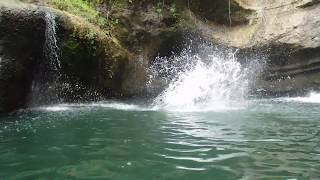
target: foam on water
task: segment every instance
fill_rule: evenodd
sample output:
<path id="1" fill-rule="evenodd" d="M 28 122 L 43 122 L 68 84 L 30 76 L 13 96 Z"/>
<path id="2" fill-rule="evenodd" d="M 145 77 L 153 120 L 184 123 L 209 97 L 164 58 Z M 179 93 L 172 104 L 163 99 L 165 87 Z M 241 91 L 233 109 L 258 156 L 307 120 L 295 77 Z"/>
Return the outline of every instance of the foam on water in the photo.
<path id="1" fill-rule="evenodd" d="M 104 102 L 86 103 L 88 104 L 82 103 L 77 103 L 63 104 L 59 104 L 47 106 L 43 106 L 35 108 L 32 109 L 37 110 L 51 112 L 55 112 L 70 111 L 86 109 L 98 108 L 111 109 L 119 110 L 134 111 L 146 111 L 151 110 L 147 108 L 139 105 L 122 103 L 118 102 L 114 102 L 102 101 Z"/>
<path id="2" fill-rule="evenodd" d="M 146 107 L 140 106 L 142 105 L 131 104 L 116 102 L 102 102 L 98 103 L 94 103 L 90 104 L 90 106 L 95 107 L 107 108 L 111 109 L 122 110 L 141 111 L 146 111 L 151 110 Z"/>
<path id="3" fill-rule="evenodd" d="M 288 101 L 292 101 L 306 103 L 320 103 L 320 93 L 312 92 L 307 96 L 303 97 L 299 97 L 285 98 L 280 98 L 280 100 Z"/>
<path id="4" fill-rule="evenodd" d="M 248 91 L 248 86 L 247 69 L 242 67 L 240 63 L 236 59 L 234 53 L 229 53 L 223 56 L 213 51 L 206 51 L 205 54 L 192 54 L 194 55 L 184 53 L 171 59 L 171 63 L 180 65 L 177 67 L 161 67 L 170 70 L 170 72 L 176 72 L 169 85 L 154 101 L 154 109 L 162 109 L 172 111 L 220 111 L 246 108 L 246 98 Z M 181 64 L 183 64 L 183 70 L 175 70 L 175 68 L 181 68 Z"/>
<path id="5" fill-rule="evenodd" d="M 43 111 L 56 112 L 65 111 L 72 110 L 72 108 L 64 105 L 56 105 L 52 106 L 45 106 L 37 108 L 38 109 Z"/>

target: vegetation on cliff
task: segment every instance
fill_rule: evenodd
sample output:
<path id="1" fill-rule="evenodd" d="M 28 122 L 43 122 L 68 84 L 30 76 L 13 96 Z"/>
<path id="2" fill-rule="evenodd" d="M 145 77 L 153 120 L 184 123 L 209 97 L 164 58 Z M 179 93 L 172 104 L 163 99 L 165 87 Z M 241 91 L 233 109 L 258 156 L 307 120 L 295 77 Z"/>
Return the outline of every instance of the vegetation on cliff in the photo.
<path id="1" fill-rule="evenodd" d="M 147 95 L 147 68 L 156 57 L 170 56 L 174 53 L 178 54 L 185 46 L 185 38 L 196 36 L 208 41 L 231 48 L 239 48 L 238 55 L 248 56 L 265 48 L 269 59 L 268 66 L 269 70 L 261 79 L 265 80 L 261 89 L 274 90 L 276 85 L 280 84 L 276 91 L 295 91 L 302 88 L 307 81 L 299 80 L 299 76 L 304 77 L 305 72 L 312 73 L 318 70 L 318 62 L 319 38 L 318 3 L 297 2 L 292 0 L 258 4 L 248 0 L 221 0 L 217 1 L 203 0 L 194 1 L 182 0 L 1 0 L 0 5 L 0 24 L 5 31 L 0 31 L 0 54 L 10 47 L 17 54 L 23 54 L 18 47 L 28 43 L 32 44 L 32 36 L 23 29 L 39 24 L 37 31 L 44 39 L 46 25 L 45 20 L 47 12 L 54 14 L 57 27 L 57 33 L 58 45 L 60 49 L 61 73 L 76 86 L 80 83 L 84 86 L 83 95 L 86 88 L 100 90 L 103 97 L 126 96 Z M 32 64 L 37 67 L 37 61 L 44 59 L 41 49 L 44 44 L 38 40 L 39 49 L 26 58 L 5 52 L 2 64 L 9 59 L 14 59 L 21 63 L 24 59 L 32 59 Z M 31 90 L 32 75 L 29 75 L 27 84 L 23 95 L 25 100 L 22 104 L 27 101 L 26 95 Z M 292 79 L 285 79 L 290 76 L 300 81 L 294 86 L 289 82 L 285 89 L 283 83 L 278 83 L 278 80 L 292 82 Z M 16 35 L 29 41 L 16 41 Z M 314 80 L 308 86 L 313 87 L 319 83 Z M 31 74 L 38 69 L 33 67 Z M 270 84 L 268 89 L 265 84 Z"/>

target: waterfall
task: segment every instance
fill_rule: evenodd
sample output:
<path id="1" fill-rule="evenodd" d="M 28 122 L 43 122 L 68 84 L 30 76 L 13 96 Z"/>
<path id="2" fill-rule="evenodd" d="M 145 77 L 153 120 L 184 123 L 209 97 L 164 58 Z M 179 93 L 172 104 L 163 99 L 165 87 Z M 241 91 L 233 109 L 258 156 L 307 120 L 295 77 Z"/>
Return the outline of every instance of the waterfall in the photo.
<path id="1" fill-rule="evenodd" d="M 155 99 L 153 103 L 155 108 L 159 109 L 190 111 L 201 111 L 240 108 L 244 106 L 245 104 L 249 89 L 249 73 L 249 69 L 242 66 L 237 60 L 235 56 L 235 52 L 230 51 L 226 53 L 222 53 L 219 49 L 212 47 L 205 47 L 198 53 L 193 53 L 188 50 L 179 55 L 174 55 L 173 57 L 157 58 L 155 63 L 151 69 L 156 73 L 151 76 L 156 77 L 162 76 L 161 78 L 169 84 L 165 90 L 157 97 Z"/>
<path id="2" fill-rule="evenodd" d="M 55 16 L 51 13 L 45 10 L 44 18 L 46 27 L 45 30 L 45 39 L 43 47 L 43 58 L 39 65 L 38 72 L 35 77 L 32 87 L 31 104 L 33 105 L 46 104 L 54 102 L 58 102 L 58 95 L 56 86 L 56 82 L 60 76 L 60 72 L 59 49 L 57 43 L 56 25 Z"/>
<path id="3" fill-rule="evenodd" d="M 46 28 L 45 32 L 45 36 L 44 53 L 48 61 L 49 66 L 50 70 L 52 70 L 58 73 L 60 68 L 59 53 L 58 55 L 59 49 L 57 44 L 56 25 L 55 16 L 51 13 L 46 11 L 45 16 Z"/>

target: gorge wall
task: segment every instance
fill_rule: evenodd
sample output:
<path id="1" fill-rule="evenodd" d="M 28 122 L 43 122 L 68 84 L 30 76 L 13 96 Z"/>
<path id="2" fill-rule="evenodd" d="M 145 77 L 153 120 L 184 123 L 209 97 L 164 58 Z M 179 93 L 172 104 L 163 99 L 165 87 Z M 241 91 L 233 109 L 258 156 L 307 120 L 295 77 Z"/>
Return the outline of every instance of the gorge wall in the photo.
<path id="1" fill-rule="evenodd" d="M 265 70 L 256 83 L 255 92 L 264 95 L 276 95 L 299 94 L 313 90 L 319 90 L 319 70 L 320 24 L 320 20 L 319 16 L 320 10 L 320 1 L 316 0 L 291 0 L 287 1 L 277 0 L 270 1 L 264 0 L 257 1 L 245 0 L 235 0 L 231 2 L 231 11 L 225 9 L 224 16 L 218 20 L 208 16 L 212 10 L 209 6 L 204 6 L 191 11 L 189 14 L 190 19 L 196 23 L 199 31 L 204 37 L 214 42 L 230 47 L 234 47 L 239 49 L 239 54 L 240 59 L 246 59 L 247 57 L 259 55 L 267 59 Z M 224 1 L 224 7 L 228 6 L 228 1 Z M 198 5 L 206 1 L 197 1 Z M 217 2 L 211 3 L 217 5 Z"/>
<path id="2" fill-rule="evenodd" d="M 203 0 L 175 0 L 161 1 L 153 0 L 111 1 L 103 0 L 84 1 L 81 7 L 65 4 L 59 4 L 53 1 L 22 0 L 24 1 L 0 1 L 0 112 L 6 112 L 29 106 L 32 87 L 36 74 L 44 70 L 38 65 L 47 60 L 44 54 L 45 30 L 46 32 L 45 12 L 49 12 L 54 15 L 57 26 L 57 34 L 61 72 L 56 84 L 62 102 L 69 102 L 115 98 L 151 96 L 160 92 L 165 85 L 161 81 L 153 83 L 152 88 L 147 86 L 148 76 L 148 68 L 153 62 L 156 57 L 169 56 L 173 53 L 179 53 L 190 38 L 194 43 L 209 42 L 227 48 L 238 49 L 235 55 L 244 63 L 255 58 L 266 60 L 264 71 L 257 78 L 251 90 L 251 94 L 265 96 L 276 96 L 301 94 L 314 90 L 319 90 L 320 76 L 320 1 L 316 0 L 262 0 L 258 1 L 250 0 L 221 0 L 217 1 Z"/>

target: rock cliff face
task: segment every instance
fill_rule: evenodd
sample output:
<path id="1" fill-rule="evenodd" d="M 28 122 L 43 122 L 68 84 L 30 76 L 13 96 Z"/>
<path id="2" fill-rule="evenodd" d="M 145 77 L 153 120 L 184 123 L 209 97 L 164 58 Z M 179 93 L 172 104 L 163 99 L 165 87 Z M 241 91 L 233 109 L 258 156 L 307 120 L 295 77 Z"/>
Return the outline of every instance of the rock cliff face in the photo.
<path id="1" fill-rule="evenodd" d="M 135 0 L 125 6 L 121 9 L 115 12 L 111 11 L 110 14 L 113 18 L 119 20 L 119 24 L 115 29 L 114 33 L 124 47 L 134 55 L 134 60 L 129 63 L 126 68 L 124 81 L 122 83 L 124 91 L 124 94 L 135 96 L 144 96 L 147 94 L 152 94 L 146 85 L 147 81 L 147 68 L 157 56 L 168 56 L 172 54 L 172 52 L 179 52 L 183 47 L 184 36 L 188 30 L 189 27 L 185 26 L 180 22 L 181 18 L 178 12 L 180 9 L 174 1 L 165 1 L 161 2 L 153 0 L 145 0 L 139 1 Z M 108 2 L 104 4 L 108 6 Z"/>
<path id="2" fill-rule="evenodd" d="M 30 90 L 33 77 L 36 70 L 36 63 L 39 62 L 42 57 L 44 37 L 44 21 L 38 13 L 34 11 L 22 11 L 15 16 L 11 16 L 13 12 L 7 9 L 1 8 L 0 23 L 0 112 L 5 111 L 10 111 L 25 106 L 27 102 L 27 97 Z"/>
<path id="3" fill-rule="evenodd" d="M 251 88 L 253 94 L 276 96 L 290 94 L 299 94 L 314 90 L 320 90 L 320 0 L 220 0 L 170 0 L 166 1 L 148 0 L 116 1 L 93 0 L 89 12 L 90 18 L 86 18 L 86 13 L 77 13 L 54 1 L 22 0 L 29 3 L 22 3 L 18 0 L 12 1 L 5 0 L 0 3 L 0 112 L 5 112 L 27 106 L 29 102 L 35 76 L 42 70 L 39 66 L 46 58 L 44 51 L 46 24 L 44 17 L 45 11 L 54 14 L 57 27 L 57 37 L 59 49 L 59 59 L 61 63 L 61 73 L 58 80 L 59 95 L 64 101 L 89 100 L 94 100 L 102 98 L 119 98 L 137 96 L 145 96 L 149 94 L 157 93 L 157 89 L 147 89 L 147 68 L 152 63 L 156 56 L 169 56 L 174 52 L 179 53 L 184 47 L 186 39 L 196 36 L 207 41 L 229 48 L 239 49 L 237 55 L 239 60 L 245 61 L 251 57 L 262 57 L 267 62 L 263 72 L 256 80 L 255 86 Z"/>
<path id="4" fill-rule="evenodd" d="M 47 80 L 42 77 L 35 77 L 44 75 L 49 69 L 42 64 L 50 64 L 45 61 L 50 61 L 47 56 L 48 52 L 45 52 L 47 27 L 46 20 L 46 13 L 50 13 L 54 16 L 54 20 L 57 25 L 57 37 L 59 49 L 59 60 L 61 64 L 59 71 L 59 77 L 53 81 L 55 84 L 48 85 L 47 89 L 53 87 L 57 89 L 57 98 L 66 101 L 77 101 L 92 100 L 110 97 L 119 97 L 123 96 L 122 82 L 123 77 L 123 73 L 129 61 L 130 53 L 124 48 L 120 44 L 115 38 L 83 19 L 61 11 L 33 5 L 0 3 L 0 81 L 0 112 L 5 112 L 28 106 L 31 102 L 32 90 L 34 82 L 38 79 Z M 43 96 L 44 99 L 50 99 L 51 94 L 46 91 L 35 96 Z"/>
<path id="5" fill-rule="evenodd" d="M 190 15 L 196 23 L 200 23 L 197 26 L 203 35 L 213 40 L 226 45 L 241 48 L 274 44 L 287 44 L 295 46 L 300 46 L 304 48 L 314 48 L 319 46 L 319 39 L 315 37 L 319 37 L 319 17 L 315 15 L 319 14 L 319 1 L 304 0 L 294 0 L 284 1 L 280 0 L 274 1 L 232 0 L 231 2 L 234 6 L 235 12 L 234 13 L 231 7 L 230 14 L 230 20 L 228 16 L 221 20 L 225 22 L 223 25 L 220 20 L 209 19 L 205 16 L 196 16 L 198 15 L 197 11 L 193 12 L 192 7 Z M 198 3 L 202 4 L 201 0 Z"/>
<path id="6" fill-rule="evenodd" d="M 191 21 L 195 22 L 196 26 L 203 36 L 213 41 L 229 47 L 240 48 L 240 53 L 250 54 L 250 50 L 253 54 L 259 53 L 263 56 L 267 56 L 268 62 L 264 73 L 258 80 L 255 88 L 264 94 L 269 95 L 277 95 L 301 93 L 312 90 L 319 90 L 319 66 L 320 58 L 319 54 L 320 48 L 320 1 L 316 0 L 291 0 L 287 1 L 277 0 L 271 1 L 263 0 L 259 1 L 249 0 L 232 0 L 231 7 L 230 16 L 226 17 L 226 12 L 222 19 L 226 23 L 222 24 L 219 20 L 211 19 L 201 15 L 206 13 L 199 13 L 191 8 L 189 15 Z M 202 0 L 197 2 L 201 4 Z"/>

